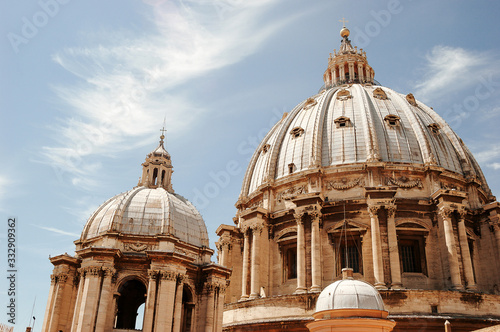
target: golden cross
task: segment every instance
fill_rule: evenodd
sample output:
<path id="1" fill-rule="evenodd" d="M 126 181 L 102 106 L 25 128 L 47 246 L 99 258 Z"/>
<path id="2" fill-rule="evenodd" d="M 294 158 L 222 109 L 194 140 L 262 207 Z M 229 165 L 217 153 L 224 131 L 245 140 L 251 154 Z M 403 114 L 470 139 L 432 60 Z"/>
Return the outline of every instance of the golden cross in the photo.
<path id="1" fill-rule="evenodd" d="M 167 131 L 164 126 L 160 131 L 161 131 L 163 135 L 165 135 L 163 134 Z"/>
<path id="2" fill-rule="evenodd" d="M 345 27 L 345 23 L 350 21 L 345 20 L 345 19 L 343 16 L 342 20 L 340 20 L 338 21 L 343 23 L 343 27 Z"/>

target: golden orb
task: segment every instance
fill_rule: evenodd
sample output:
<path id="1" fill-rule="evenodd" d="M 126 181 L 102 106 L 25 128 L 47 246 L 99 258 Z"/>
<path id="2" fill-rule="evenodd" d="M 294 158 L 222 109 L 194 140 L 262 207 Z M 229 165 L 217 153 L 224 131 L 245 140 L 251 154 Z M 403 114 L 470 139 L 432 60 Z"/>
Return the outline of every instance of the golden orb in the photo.
<path id="1" fill-rule="evenodd" d="M 350 34 L 349 28 L 348 30 L 345 26 L 341 29 L 340 33 L 341 37 L 348 37 Z"/>

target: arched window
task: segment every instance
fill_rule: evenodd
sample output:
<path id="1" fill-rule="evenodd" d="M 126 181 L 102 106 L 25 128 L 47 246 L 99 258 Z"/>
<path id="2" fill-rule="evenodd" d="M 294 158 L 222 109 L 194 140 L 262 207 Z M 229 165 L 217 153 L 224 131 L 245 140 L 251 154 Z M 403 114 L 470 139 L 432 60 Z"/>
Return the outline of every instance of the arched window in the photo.
<path id="1" fill-rule="evenodd" d="M 156 168 L 154 168 L 152 182 L 153 185 L 157 185 L 158 169 Z"/>
<path id="2" fill-rule="evenodd" d="M 127 280 L 123 285 L 121 285 L 118 291 L 120 295 L 117 302 L 117 312 L 115 322 L 115 328 L 124 329 L 136 329 L 136 323 L 139 312 L 139 307 L 145 303 L 146 289 L 145 285 L 137 279 Z M 143 311 L 140 315 L 143 316 Z"/>
<path id="3" fill-rule="evenodd" d="M 183 288 L 182 303 L 181 332 L 190 332 L 192 329 L 193 321 L 193 315 L 195 304 L 192 293 L 188 286 L 184 285 Z"/>

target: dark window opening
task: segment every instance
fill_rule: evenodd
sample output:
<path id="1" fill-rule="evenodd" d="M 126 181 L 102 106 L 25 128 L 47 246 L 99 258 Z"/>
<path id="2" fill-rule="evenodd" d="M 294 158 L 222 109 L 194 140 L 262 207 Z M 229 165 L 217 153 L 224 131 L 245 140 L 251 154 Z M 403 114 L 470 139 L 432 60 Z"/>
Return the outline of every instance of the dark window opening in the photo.
<path id="1" fill-rule="evenodd" d="M 345 122 L 341 122 L 340 124 L 339 122 L 339 127 L 346 127 L 346 123 Z"/>
<path id="2" fill-rule="evenodd" d="M 165 175 L 166 173 L 164 169 L 162 172 L 161 182 L 162 181 L 161 185 L 164 185 L 165 183 Z"/>
<path id="3" fill-rule="evenodd" d="M 294 171 L 295 165 L 292 163 L 291 162 L 288 166 L 289 170 L 289 174 L 292 174 Z"/>
<path id="4" fill-rule="evenodd" d="M 341 238 L 337 238 L 333 240 L 336 252 L 336 274 L 341 276 L 341 270 L 344 268 L 352 268 L 354 273 L 363 273 L 362 264 L 361 240 L 358 233 L 357 235 L 347 234 L 347 243 L 344 234 Z"/>
<path id="5" fill-rule="evenodd" d="M 417 273 L 425 273 L 425 258 L 423 238 L 417 238 L 409 239 L 401 238 L 399 242 L 399 246 L 401 266 L 402 272 Z"/>
<path id="6" fill-rule="evenodd" d="M 155 185 L 157 184 L 158 170 L 156 167 L 153 172 L 152 184 Z"/>
<path id="7" fill-rule="evenodd" d="M 284 269 L 285 271 L 285 278 L 286 280 L 291 279 L 296 279 L 297 277 L 297 248 L 295 247 L 290 247 L 285 250 L 284 264 L 285 263 Z"/>
<path id="8" fill-rule="evenodd" d="M 182 306 L 181 329 L 182 332 L 190 332 L 192 328 L 193 321 L 193 314 L 195 305 L 193 299 L 192 293 L 186 285 L 183 289 L 182 302 Z"/>
<path id="9" fill-rule="evenodd" d="M 115 328 L 120 329 L 135 329 L 140 306 L 145 303 L 146 287 L 139 280 L 129 280 L 122 285 L 119 290 L 120 295 L 117 304 L 117 309 L 115 324 Z"/>

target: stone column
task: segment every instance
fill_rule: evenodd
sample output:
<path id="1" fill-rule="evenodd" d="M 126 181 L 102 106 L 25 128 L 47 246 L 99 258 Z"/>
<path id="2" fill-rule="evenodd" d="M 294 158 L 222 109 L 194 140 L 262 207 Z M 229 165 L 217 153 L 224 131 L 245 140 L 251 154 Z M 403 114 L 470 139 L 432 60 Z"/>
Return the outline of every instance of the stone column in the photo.
<path id="1" fill-rule="evenodd" d="M 364 82 L 364 81 L 363 65 L 362 64 L 358 64 L 358 74 L 359 80 L 361 83 Z"/>
<path id="2" fill-rule="evenodd" d="M 229 246 L 230 244 L 226 241 L 228 240 L 222 240 L 222 242 L 220 244 L 220 260 L 219 264 L 223 266 L 227 267 L 228 263 L 228 256 Z"/>
<path id="3" fill-rule="evenodd" d="M 345 75 L 345 66 L 346 65 L 343 64 L 339 65 L 339 69 L 340 79 L 341 81 L 345 81 L 346 80 Z"/>
<path id="4" fill-rule="evenodd" d="M 311 219 L 311 258 L 312 280 L 312 285 L 310 289 L 311 292 L 317 292 L 321 291 L 321 253 L 320 230 L 320 217 L 319 213 L 310 213 Z"/>
<path id="5" fill-rule="evenodd" d="M 205 328 L 205 332 L 214 332 L 214 320 L 215 298 L 215 289 L 216 285 L 215 284 L 211 282 L 207 282 L 206 284 L 205 282 L 205 290 L 207 295 L 206 299 L 207 299 L 206 315 Z"/>
<path id="6" fill-rule="evenodd" d="M 348 64 L 349 74 L 350 80 L 353 81 L 355 77 L 354 67 L 354 63 L 350 62 Z"/>
<path id="7" fill-rule="evenodd" d="M 111 268 L 103 268 L 103 278 L 102 289 L 100 298 L 98 311 L 96 325 L 96 331 L 105 331 L 105 328 L 110 319 L 112 320 L 112 317 L 108 317 L 109 310 L 109 306 L 113 296 L 112 287 L 112 279 L 114 275 L 115 270 Z"/>
<path id="8" fill-rule="evenodd" d="M 469 290 L 476 290 L 477 288 L 474 278 L 474 275 L 468 240 L 465 224 L 465 220 L 466 210 L 460 210 L 459 212 L 460 218 L 458 222 L 458 228 L 459 240 L 460 244 L 463 268 L 464 270 L 465 280 L 467 284 L 466 288 Z"/>
<path id="9" fill-rule="evenodd" d="M 159 296 L 158 299 L 157 315 L 155 315 L 154 328 L 154 332 L 164 332 L 171 331 L 174 311 L 174 303 L 177 280 L 177 274 L 172 271 L 161 271 L 160 274 L 161 277 L 160 282 Z"/>
<path id="10" fill-rule="evenodd" d="M 391 289 L 401 289 L 402 285 L 401 278 L 401 274 L 399 252 L 398 244 L 397 239 L 397 235 L 395 221 L 396 205 L 390 205 L 386 206 L 387 212 L 387 221 L 388 241 L 390 261 L 391 277 Z"/>
<path id="11" fill-rule="evenodd" d="M 175 298 L 174 317 L 173 328 L 173 332 L 180 332 L 181 328 L 182 310 L 182 305 L 183 287 L 183 283 L 185 276 L 181 274 L 179 276 L 178 274 L 177 286 Z"/>
<path id="12" fill-rule="evenodd" d="M 50 320 L 50 324 L 48 330 L 50 332 L 54 331 L 55 332 L 59 331 L 59 327 L 60 315 L 62 309 L 64 298 L 64 292 L 68 278 L 68 273 L 60 273 L 56 275 L 55 294 L 55 298 L 52 309 L 52 316 Z"/>
<path id="13" fill-rule="evenodd" d="M 250 299 L 254 299 L 259 297 L 260 293 L 259 285 L 259 281 L 260 253 L 260 236 L 262 228 L 260 225 L 257 225 L 252 228 L 253 233 L 252 238 L 252 242 L 251 265 L 251 288 Z"/>
<path id="14" fill-rule="evenodd" d="M 50 287 L 49 292 L 44 319 L 42 327 L 42 332 L 49 332 L 49 327 L 52 320 L 52 315 L 54 304 L 56 297 L 55 295 L 56 291 L 56 284 L 57 278 L 55 274 L 53 274 L 49 277 L 51 278 L 51 283 Z"/>
<path id="15" fill-rule="evenodd" d="M 79 316 L 81 305 L 85 280 L 85 271 L 80 268 L 77 270 L 80 275 L 77 294 L 73 316 L 71 330 L 71 332 L 76 332 L 78 324 Z"/>
<path id="16" fill-rule="evenodd" d="M 148 285 L 146 301 L 145 305 L 145 309 L 143 325 L 143 331 L 148 332 L 153 331 L 153 324 L 155 312 L 155 308 L 157 293 L 156 294 L 157 289 L 157 285 L 158 271 L 152 270 L 148 270 L 148 274 L 149 278 Z"/>
<path id="17" fill-rule="evenodd" d="M 382 249 L 379 224 L 378 213 L 380 206 L 369 206 L 368 210 L 370 215 L 371 223 L 372 254 L 375 283 L 374 286 L 378 289 L 384 289 L 386 288 L 384 280 L 383 262 L 382 255 Z"/>
<path id="18" fill-rule="evenodd" d="M 216 313 L 217 315 L 215 319 L 214 327 L 215 325 L 214 331 L 222 331 L 223 314 L 224 310 L 224 301 L 226 290 L 226 285 L 223 284 L 219 284 L 219 290 L 218 297 L 217 302 L 218 300 L 217 309 L 218 309 Z"/>
<path id="19" fill-rule="evenodd" d="M 303 220 L 304 212 L 294 214 L 297 224 L 297 287 L 294 294 L 306 293 L 306 283 L 305 248 L 304 222 Z"/>
<path id="20" fill-rule="evenodd" d="M 243 300 L 248 299 L 247 287 L 248 279 L 248 271 L 249 249 L 249 230 L 244 229 L 246 230 L 243 231 L 244 235 L 244 247 L 243 252 L 242 283 L 242 295 L 240 300 Z"/>
<path id="21" fill-rule="evenodd" d="M 438 213 L 442 220 L 445 243 L 448 261 L 450 270 L 450 275 L 453 289 L 463 289 L 460 273 L 457 253 L 451 218 L 453 212 L 451 209 L 442 207 Z"/>
<path id="22" fill-rule="evenodd" d="M 94 330 L 97 307 L 100 290 L 100 280 L 101 268 L 99 267 L 91 266 L 85 268 L 85 282 L 81 299 L 80 311 L 78 314 L 78 325 L 76 328 L 76 332 L 81 332 L 92 331 Z"/>
<path id="23" fill-rule="evenodd" d="M 338 78 L 336 74 L 337 70 L 337 66 L 334 66 L 332 69 L 332 80 L 334 85 L 336 85 L 338 80 Z"/>

